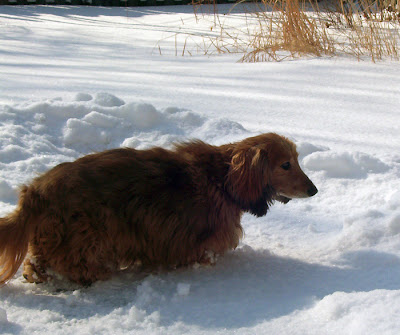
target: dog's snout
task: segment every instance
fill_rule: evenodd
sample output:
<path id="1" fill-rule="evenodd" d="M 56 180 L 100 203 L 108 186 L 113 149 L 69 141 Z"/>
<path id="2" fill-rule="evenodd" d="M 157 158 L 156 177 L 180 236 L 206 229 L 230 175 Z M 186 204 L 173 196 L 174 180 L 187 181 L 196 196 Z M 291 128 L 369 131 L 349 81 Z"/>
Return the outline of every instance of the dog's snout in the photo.
<path id="1" fill-rule="evenodd" d="M 318 190 L 315 186 L 314 184 L 310 184 L 312 185 L 308 188 L 307 193 L 309 197 L 310 195 L 310 197 L 315 195 L 318 191 Z"/>

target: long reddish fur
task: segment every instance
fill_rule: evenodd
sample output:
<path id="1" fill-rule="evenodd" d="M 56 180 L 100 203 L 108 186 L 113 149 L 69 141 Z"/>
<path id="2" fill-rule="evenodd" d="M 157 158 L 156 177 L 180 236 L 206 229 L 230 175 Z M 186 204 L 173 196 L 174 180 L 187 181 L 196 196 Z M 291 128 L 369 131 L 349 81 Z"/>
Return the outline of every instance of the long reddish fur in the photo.
<path id="1" fill-rule="evenodd" d="M 279 160 L 279 152 L 294 150 L 294 144 L 277 134 L 265 134 L 231 144 L 214 146 L 198 141 L 176 145 L 172 151 L 156 147 L 148 150 L 138 150 L 127 148 L 111 150 L 82 157 L 73 162 L 60 164 L 21 188 L 19 203 L 15 211 L 6 217 L 0 219 L 0 285 L 11 279 L 26 257 L 24 275 L 30 281 L 41 281 L 46 279 L 46 269 L 51 269 L 76 282 L 86 285 L 95 281 L 109 278 L 112 273 L 139 262 L 144 266 L 159 266 L 174 267 L 187 265 L 196 262 L 206 262 L 208 251 L 220 254 L 237 246 L 242 235 L 241 216 L 245 210 L 259 216 L 266 214 L 269 205 L 278 197 L 270 179 L 269 169 Z"/>

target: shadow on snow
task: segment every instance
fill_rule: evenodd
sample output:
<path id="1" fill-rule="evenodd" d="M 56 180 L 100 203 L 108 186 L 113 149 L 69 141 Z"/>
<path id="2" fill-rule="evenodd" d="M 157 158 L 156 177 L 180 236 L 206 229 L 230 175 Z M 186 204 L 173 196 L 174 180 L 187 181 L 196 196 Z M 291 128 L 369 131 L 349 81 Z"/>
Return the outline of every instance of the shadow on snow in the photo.
<path id="1" fill-rule="evenodd" d="M 10 304 L 29 309 L 57 310 L 66 320 L 85 319 L 92 317 L 105 317 L 117 309 L 122 309 L 121 317 L 127 319 L 131 308 L 144 311 L 147 316 L 156 311 L 160 314 L 159 326 L 169 327 L 178 322 L 210 329 L 224 328 L 228 329 L 253 326 L 261 322 L 287 315 L 295 311 L 310 307 L 317 300 L 338 291 L 349 292 L 371 291 L 376 289 L 399 290 L 400 258 L 391 254 L 372 251 L 359 251 L 344 254 L 338 266 L 326 266 L 274 255 L 266 250 L 255 250 L 245 246 L 222 257 L 215 267 L 204 267 L 197 269 L 185 269 L 149 275 L 123 273 L 106 282 L 99 282 L 87 289 L 80 289 L 78 295 L 68 291 L 57 291 L 52 285 L 38 285 L 33 288 L 29 283 L 21 286 L 28 291 L 22 294 L 20 287 L 4 287 L 0 295 L 2 300 L 7 299 Z M 178 288 L 179 284 L 190 284 L 190 290 L 182 293 Z M 8 331 L 18 333 L 15 325 L 10 323 Z"/>

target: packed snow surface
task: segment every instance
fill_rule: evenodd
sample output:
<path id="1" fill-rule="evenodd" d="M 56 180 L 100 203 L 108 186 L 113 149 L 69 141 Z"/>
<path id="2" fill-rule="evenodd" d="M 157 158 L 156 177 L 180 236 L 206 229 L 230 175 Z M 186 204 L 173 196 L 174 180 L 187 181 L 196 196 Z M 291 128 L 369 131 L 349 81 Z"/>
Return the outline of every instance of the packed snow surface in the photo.
<path id="1" fill-rule="evenodd" d="M 153 146 L 170 147 L 172 143 L 197 138 L 216 145 L 271 131 L 288 136 L 297 144 L 300 164 L 319 189 L 316 196 L 273 206 L 267 216 L 258 219 L 247 214 L 241 219 L 246 235 L 238 248 L 218 258 L 215 266 L 190 268 L 152 274 L 124 272 L 88 288 L 77 287 L 59 278 L 48 284 L 35 285 L 26 283 L 19 272 L 7 285 L 0 288 L 0 334 L 348 334 L 400 334 L 400 65 L 394 62 L 372 63 L 341 59 L 307 59 L 278 63 L 239 64 L 240 55 L 205 56 L 195 52 L 198 42 L 213 33 L 214 15 L 194 15 L 191 6 L 118 8 L 32 6 L 16 7 L 0 6 L 0 214 L 4 215 L 15 208 L 19 186 L 55 165 L 95 151 L 118 147 L 147 148 Z M 244 25 L 243 12 L 238 6 L 233 13 L 233 24 Z M 183 47 L 191 51 L 192 57 L 181 57 Z M 220 14 L 230 7 L 220 6 Z"/>

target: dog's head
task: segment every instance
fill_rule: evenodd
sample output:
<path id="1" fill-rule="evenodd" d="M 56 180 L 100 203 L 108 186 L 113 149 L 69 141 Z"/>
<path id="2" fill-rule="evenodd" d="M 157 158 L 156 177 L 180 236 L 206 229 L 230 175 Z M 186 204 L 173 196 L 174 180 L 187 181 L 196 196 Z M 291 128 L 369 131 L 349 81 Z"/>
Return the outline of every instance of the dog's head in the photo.
<path id="1" fill-rule="evenodd" d="M 304 198 L 313 196 L 318 192 L 316 187 L 300 168 L 298 161 L 298 155 L 295 144 L 286 138 L 273 133 L 268 133 L 243 140 L 232 145 L 232 155 L 229 172 L 227 177 L 226 184 L 227 189 L 230 194 L 241 206 L 244 210 L 248 211 L 257 216 L 262 216 L 266 214 L 270 204 L 275 200 L 286 203 L 293 198 Z"/>

